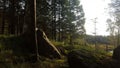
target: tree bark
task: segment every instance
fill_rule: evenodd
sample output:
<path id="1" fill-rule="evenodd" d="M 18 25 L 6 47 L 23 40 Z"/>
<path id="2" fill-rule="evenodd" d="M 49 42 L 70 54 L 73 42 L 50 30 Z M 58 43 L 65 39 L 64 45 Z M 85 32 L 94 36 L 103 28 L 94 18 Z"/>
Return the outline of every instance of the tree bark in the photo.
<path id="1" fill-rule="evenodd" d="M 4 28 L 5 24 L 5 7 L 6 9 L 5 5 L 5 1 L 3 2 L 3 6 L 2 19 L 2 29 L 1 30 L 3 35 L 4 33 L 5 26 Z"/>
<path id="2" fill-rule="evenodd" d="M 34 54 L 32 55 L 37 57 L 36 60 L 38 60 L 38 52 L 37 39 L 37 34 L 35 30 L 36 26 L 36 0 L 27 0 L 26 12 L 24 13 L 26 14 L 25 19 L 25 23 L 27 27 L 26 26 L 26 31 L 24 32 L 23 37 L 25 41 L 26 45 L 25 45 L 27 48 L 28 52 L 30 52 L 30 54 Z"/>

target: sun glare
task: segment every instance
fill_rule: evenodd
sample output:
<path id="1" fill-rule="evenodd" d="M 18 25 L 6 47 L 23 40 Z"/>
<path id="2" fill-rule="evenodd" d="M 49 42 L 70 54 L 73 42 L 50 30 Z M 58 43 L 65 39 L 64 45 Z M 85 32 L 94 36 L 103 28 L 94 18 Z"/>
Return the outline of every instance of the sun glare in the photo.
<path id="1" fill-rule="evenodd" d="M 106 12 L 106 8 L 108 7 L 108 3 L 110 3 L 110 0 L 82 0 L 81 3 L 82 3 L 85 14 L 86 20 L 85 27 L 87 35 L 88 34 L 93 35 L 94 31 L 95 33 L 94 26 L 94 22 L 92 20 L 95 18 L 97 18 L 97 23 L 96 24 L 97 30 L 96 31 L 97 35 L 110 35 L 108 34 L 110 33 L 106 32 L 107 28 L 106 20 L 109 16 Z"/>

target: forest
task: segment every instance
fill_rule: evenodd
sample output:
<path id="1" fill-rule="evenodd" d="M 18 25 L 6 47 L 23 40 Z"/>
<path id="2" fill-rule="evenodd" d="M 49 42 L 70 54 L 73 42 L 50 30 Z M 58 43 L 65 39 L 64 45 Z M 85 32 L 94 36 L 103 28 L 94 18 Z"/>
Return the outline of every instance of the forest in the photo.
<path id="1" fill-rule="evenodd" d="M 85 13 L 84 11 L 84 7 L 81 2 L 83 0 L 0 0 L 0 68 L 120 68 L 120 45 L 120 24 L 119 26 L 120 20 L 120 1 L 118 0 L 111 0 L 111 3 L 108 4 L 109 8 L 106 9 L 110 11 L 108 13 L 112 16 L 106 20 L 108 26 L 106 32 L 107 30 L 110 34 L 106 36 L 101 35 L 97 35 L 96 30 L 96 26 L 94 28 L 95 30 L 92 36 L 86 33 L 85 25 L 86 21 Z M 96 25 L 96 21 L 96 20 L 92 22 Z"/>

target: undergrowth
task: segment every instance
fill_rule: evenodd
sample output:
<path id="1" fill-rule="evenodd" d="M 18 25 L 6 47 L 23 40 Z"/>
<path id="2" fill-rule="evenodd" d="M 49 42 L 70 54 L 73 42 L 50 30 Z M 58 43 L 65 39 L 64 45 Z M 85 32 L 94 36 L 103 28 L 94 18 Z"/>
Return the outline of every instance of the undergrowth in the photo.
<path id="1" fill-rule="evenodd" d="M 26 51 L 22 52 L 24 51 L 20 49 L 23 47 L 20 47 L 24 44 L 20 37 L 12 36 L 12 35 L 10 36 L 0 36 L 0 68 L 67 68 L 69 67 L 67 61 L 67 56 L 63 56 L 65 57 L 59 60 L 53 60 L 45 58 L 40 59 L 40 61 L 35 63 L 25 62 L 23 54 L 24 55 L 28 52 L 24 53 Z M 96 49 L 87 45 L 83 46 L 85 45 L 76 45 L 64 44 L 63 42 L 59 42 L 53 41 L 51 42 L 57 47 L 61 47 L 66 51 L 63 51 L 67 54 L 72 51 L 79 51 L 85 55 L 88 56 L 92 56 L 91 59 L 82 59 L 86 62 L 101 62 L 101 59 L 105 59 L 112 56 L 111 54 L 103 50 L 94 50 Z M 41 59 L 46 59 L 44 60 Z"/>

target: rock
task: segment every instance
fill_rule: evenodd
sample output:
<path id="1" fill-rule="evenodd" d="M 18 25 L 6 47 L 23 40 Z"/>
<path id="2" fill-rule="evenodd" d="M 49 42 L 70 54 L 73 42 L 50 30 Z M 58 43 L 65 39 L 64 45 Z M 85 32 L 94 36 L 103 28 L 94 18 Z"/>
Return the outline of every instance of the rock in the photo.
<path id="1" fill-rule="evenodd" d="M 38 49 L 39 55 L 40 55 L 50 58 L 61 58 L 61 55 L 57 48 L 50 42 L 45 33 L 41 30 L 37 30 L 37 35 L 38 45 Z"/>
<path id="2" fill-rule="evenodd" d="M 118 46 L 118 47 L 114 49 L 112 58 L 116 60 L 120 61 L 120 46 Z"/>
<path id="3" fill-rule="evenodd" d="M 37 32 L 37 38 L 38 52 L 40 57 L 44 57 L 52 59 L 60 59 L 61 57 L 61 55 L 57 48 L 51 43 L 43 31 L 38 29 Z M 24 44 L 19 47 L 21 47 L 20 50 L 21 53 L 25 55 L 24 56 L 25 61 L 29 61 L 34 62 L 37 60 L 36 55 L 36 49 L 35 40 L 34 36 L 30 34 L 27 32 L 23 33 L 21 36 L 20 34 L 20 38 L 21 38 L 23 42 L 21 43 Z"/>
<path id="4" fill-rule="evenodd" d="M 79 51 L 73 51 L 68 54 L 68 61 L 70 68 L 95 68 L 97 66 L 96 63 L 90 62 L 91 58 L 92 58 L 94 57 L 89 54 L 88 55 L 85 53 L 78 50 Z"/>
<path id="5" fill-rule="evenodd" d="M 56 47 L 60 53 L 61 54 L 65 56 L 67 56 L 66 49 L 62 46 L 58 46 Z"/>

